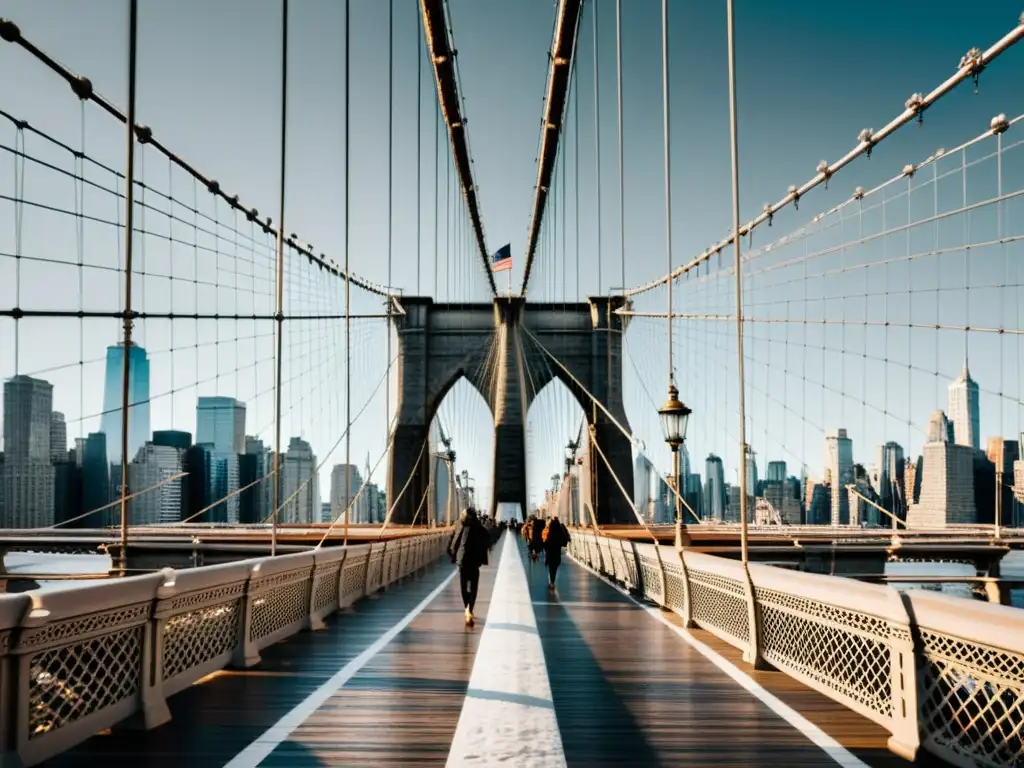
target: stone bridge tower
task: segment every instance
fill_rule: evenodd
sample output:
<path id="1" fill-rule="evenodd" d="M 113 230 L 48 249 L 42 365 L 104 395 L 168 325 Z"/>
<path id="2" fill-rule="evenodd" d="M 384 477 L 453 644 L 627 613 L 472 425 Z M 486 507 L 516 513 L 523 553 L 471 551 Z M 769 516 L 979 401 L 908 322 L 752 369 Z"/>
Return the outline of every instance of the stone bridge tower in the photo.
<path id="1" fill-rule="evenodd" d="M 411 523 L 428 484 L 431 446 L 427 445 L 429 427 L 443 398 L 459 378 L 466 377 L 488 404 L 495 424 L 493 514 L 499 502 L 518 503 L 527 513 L 526 416 L 534 397 L 555 377 L 570 389 L 585 413 L 595 439 L 631 498 L 633 493 L 633 462 L 630 442 L 583 390 L 588 390 L 629 430 L 622 397 L 622 338 L 626 319 L 613 311 L 625 304 L 621 297 L 592 297 L 586 303 L 528 304 L 520 297 L 499 297 L 491 304 L 436 304 L 430 297 L 402 297 L 403 313 L 392 317 L 398 341 L 398 392 L 396 434 L 390 451 L 387 487 L 389 504 L 405 489 L 391 519 L 397 524 Z M 593 456 L 590 464 L 598 523 L 630 523 L 636 521 L 631 508 L 601 457 Z M 537 344 L 548 350 L 566 369 L 551 360 Z M 557 435 L 559 442 L 571 436 Z"/>

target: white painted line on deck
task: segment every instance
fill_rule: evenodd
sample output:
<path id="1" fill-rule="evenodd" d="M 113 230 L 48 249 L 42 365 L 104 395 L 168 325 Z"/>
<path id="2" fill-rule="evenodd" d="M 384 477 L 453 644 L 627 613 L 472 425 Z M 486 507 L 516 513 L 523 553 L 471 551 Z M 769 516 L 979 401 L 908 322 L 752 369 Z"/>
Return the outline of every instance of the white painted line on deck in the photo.
<path id="1" fill-rule="evenodd" d="M 556 768 L 566 763 L 543 652 L 525 572 L 513 536 L 505 536 L 499 565 L 465 700 L 447 762 L 448 767 L 504 765 Z"/>
<path id="2" fill-rule="evenodd" d="M 449 584 L 456 574 L 454 570 L 426 597 L 397 623 L 379 637 L 366 649 L 350 661 L 335 674 L 226 764 L 224 768 L 255 768 L 267 757 L 333 695 L 353 677 L 419 615 Z"/>
<path id="3" fill-rule="evenodd" d="M 854 755 L 832 737 L 763 687 L 739 668 L 686 630 L 674 624 L 665 617 L 660 609 L 643 604 L 622 588 L 585 564 L 571 558 L 579 566 L 621 593 L 652 617 L 665 625 L 725 674 L 769 708 L 772 712 L 802 734 L 843 768 L 871 768 Z"/>

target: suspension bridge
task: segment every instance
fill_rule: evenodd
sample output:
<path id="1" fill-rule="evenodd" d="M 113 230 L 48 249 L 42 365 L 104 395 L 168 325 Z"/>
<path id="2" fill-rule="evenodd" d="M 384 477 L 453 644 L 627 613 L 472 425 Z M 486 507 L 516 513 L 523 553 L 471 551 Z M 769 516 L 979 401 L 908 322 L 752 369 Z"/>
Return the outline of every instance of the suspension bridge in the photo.
<path id="1" fill-rule="evenodd" d="M 446 0 L 192 5 L 125 2 L 98 10 L 67 4 L 63 13 L 1 2 L 0 7 L 0 353 L 4 385 L 0 507 L 0 761 L 5 765 L 445 765 L 780 764 L 1015 766 L 1024 762 L 1024 495 L 1021 255 L 1024 173 L 1019 101 L 1024 15 L 999 3 L 922 27 L 909 11 L 841 35 L 791 32 L 801 53 L 780 68 L 764 9 L 572 0 L 508 4 Z M 500 535 L 480 579 L 476 626 L 467 628 L 447 546 L 467 506 L 498 522 L 557 515 L 571 530 L 555 590 L 510 529 Z M 904 64 L 868 60 L 834 106 L 814 90 L 873 34 L 916 55 Z M 515 226 L 522 243 L 499 249 L 495 232 Z"/>

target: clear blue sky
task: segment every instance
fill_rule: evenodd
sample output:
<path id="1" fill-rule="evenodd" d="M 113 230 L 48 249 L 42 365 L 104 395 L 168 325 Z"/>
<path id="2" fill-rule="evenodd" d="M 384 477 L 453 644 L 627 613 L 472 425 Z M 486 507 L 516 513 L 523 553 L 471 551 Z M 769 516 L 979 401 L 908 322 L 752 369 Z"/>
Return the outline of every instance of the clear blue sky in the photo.
<path id="1" fill-rule="evenodd" d="M 903 0 L 871 14 L 809 0 L 770 4 L 739 0 L 737 15 L 742 207 L 744 219 L 853 145 L 859 129 L 883 125 L 914 91 L 927 91 L 951 73 L 970 46 L 986 47 L 1015 25 L 1021 8 L 1008 0 L 992 0 L 955 15 L 922 0 Z M 264 214 L 278 218 L 280 3 L 269 0 L 143 0 L 140 4 L 138 116 L 166 145 Z M 549 0 L 450 0 L 487 243 L 492 249 L 511 241 L 515 262 L 513 286 L 521 281 L 554 4 Z M 688 3 L 670 2 L 672 74 L 673 262 L 679 264 L 725 234 L 730 226 L 728 128 L 724 3 Z M 340 262 L 344 255 L 343 4 L 292 1 L 286 229 Z M 570 297 L 606 291 L 620 284 L 613 2 L 589 2 L 582 28 L 577 80 L 581 129 L 565 146 L 580 148 L 580 240 L 568 232 L 567 261 L 583 260 L 580 285 L 558 249 L 546 247 L 533 278 L 538 297 Z M 421 216 L 416 210 L 416 57 L 422 55 L 416 2 L 395 0 L 393 283 L 405 292 L 459 298 L 480 282 L 468 245 L 444 249 L 445 168 L 435 185 L 433 82 L 424 66 Z M 659 2 L 629 0 L 623 25 L 626 283 L 636 284 L 665 272 Z M 387 1 L 352 0 L 351 257 L 353 271 L 382 284 L 388 278 L 388 76 Z M 250 403 L 249 432 L 267 428 L 273 419 L 271 327 L 250 322 L 218 331 L 223 342 L 196 354 L 187 347 L 215 330 L 148 321 L 139 330 L 147 349 L 178 349 L 153 364 L 153 393 L 176 391 L 153 403 L 153 428 L 194 428 L 195 382 L 201 394 L 236 394 Z M 1015 114 L 1024 79 L 1021 50 L 1013 50 L 983 74 L 980 95 L 966 85 L 928 113 L 923 128 L 908 127 L 776 225 L 754 243 L 781 236 L 862 184 L 869 187 L 941 146 L 953 146 L 984 129 L 994 113 Z M 102 94 L 123 107 L 126 100 L 126 1 L 0 0 L 0 15 L 14 19 L 28 38 L 66 65 L 87 75 Z M 803 420 L 777 420 L 764 396 L 752 409 L 753 442 L 762 462 L 787 450 L 820 467 L 820 428 L 846 425 L 853 433 L 857 459 L 871 463 L 861 444 L 874 444 L 890 429 L 865 406 L 849 404 L 861 396 L 864 373 L 890 375 L 857 362 L 833 381 L 848 398 L 814 400 L 787 387 L 781 412 L 802 411 Z M 344 337 L 336 323 L 293 330 L 285 365 L 297 379 L 285 393 L 285 437 L 301 432 L 323 458 L 344 426 Z M 730 389 L 728 323 L 678 323 L 686 370 L 676 366 L 684 399 L 695 407 L 690 448 L 697 464 L 710 449 L 734 459 L 735 391 Z M 66 85 L 17 47 L 0 44 L 0 108 L 77 147 L 83 133 L 82 109 Z M 114 320 L 79 323 L 76 319 L 21 322 L 18 367 L 22 373 L 99 358 L 118 330 Z M 13 259 L 0 257 L 0 306 L 78 308 L 78 269 L 25 264 L 17 281 Z M 903 429 L 887 436 L 913 443 L 906 423 L 923 424 L 932 408 L 946 405 L 943 378 L 957 374 L 963 344 L 930 334 L 920 368 L 939 372 L 888 405 Z M 536 497 L 557 468 L 577 407 L 554 387 L 542 395 L 531 418 L 530 490 Z M 971 359 L 974 376 L 999 395 L 982 401 L 983 434 L 1014 433 L 1019 396 L 1009 353 L 980 346 Z M 482 487 L 490 474 L 487 407 L 464 386 L 443 406 L 461 458 Z M 101 364 L 41 375 L 56 383 L 55 407 L 69 415 L 69 437 L 95 429 L 101 401 Z M 369 398 L 384 367 L 385 334 L 373 320 L 353 323 L 353 413 Z M 78 238 L 67 216 L 25 212 L 21 249 L 74 262 Z M 636 322 L 628 345 L 655 403 L 664 398 L 664 337 L 660 324 Z M 122 168 L 124 134 L 113 120 L 90 104 L 83 119 L 87 154 Z M 751 365 L 757 387 L 777 394 L 782 385 L 766 377 L 822 358 L 791 348 L 783 364 L 774 350 L 783 336 L 766 336 Z M 175 307 L 268 307 L 272 297 L 265 282 L 255 287 L 175 295 Z M 353 461 L 376 460 L 384 444 L 383 392 L 379 392 L 353 432 Z M 631 379 L 628 405 L 631 422 L 665 467 L 660 437 L 646 394 Z M 71 183 L 29 166 L 24 196 L 68 207 L 75 205 Z M 330 280 L 296 266 L 294 273 L 319 311 L 344 311 L 344 296 Z M 596 206 L 592 13 L 599 13 L 601 209 Z M 108 228 L 88 226 L 82 242 L 86 264 L 116 263 L 117 239 Z M 140 174 L 159 190 L 191 196 L 191 185 L 146 151 Z M 81 301 L 90 309 L 116 306 L 119 294 L 113 273 L 90 278 Z M 141 280 L 136 305 L 166 312 L 168 280 Z M 192 258 L 180 248 L 146 238 L 150 270 Z M 15 206 L 0 199 L 0 253 L 15 252 Z M 14 373 L 13 320 L 0 320 L 0 377 Z M 14 162 L 0 151 L 0 194 L 14 194 Z M 118 214 L 109 197 L 89 192 L 85 203 L 111 219 Z M 720 312 L 727 297 L 721 285 L 692 302 Z M 269 276 L 267 242 L 244 252 Z M 435 258 L 434 198 L 439 186 L 441 203 L 440 258 Z M 860 352 L 864 339 L 839 335 L 826 345 Z M 28 149 L 49 160 L 60 156 L 30 137 Z M 200 200 L 209 215 L 230 225 L 230 213 Z M 15 130 L 0 123 L 0 144 L 15 145 Z M 357 311 L 379 311 L 379 303 L 357 296 Z M 838 296 L 854 293 L 852 281 L 830 289 Z M 637 309 L 662 309 L 660 293 Z M 935 344 L 955 350 L 936 363 Z M 542 421 L 562 433 L 543 440 Z M 597 267 L 597 220 L 601 221 L 600 271 Z M 173 235 L 186 240 L 190 228 L 176 224 Z M 343 461 L 343 443 L 327 463 Z M 1013 420 L 1006 412 L 1012 379 Z"/>

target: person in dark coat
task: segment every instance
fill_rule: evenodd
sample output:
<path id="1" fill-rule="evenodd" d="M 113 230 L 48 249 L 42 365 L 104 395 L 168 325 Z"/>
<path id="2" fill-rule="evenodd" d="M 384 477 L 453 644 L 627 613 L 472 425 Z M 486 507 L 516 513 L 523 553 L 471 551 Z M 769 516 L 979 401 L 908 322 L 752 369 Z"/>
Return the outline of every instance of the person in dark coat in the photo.
<path id="1" fill-rule="evenodd" d="M 549 572 L 549 589 L 554 590 L 557 571 L 561 561 L 561 550 L 569 544 L 570 538 L 567 528 L 560 523 L 557 516 L 553 516 L 548 522 L 543 534 L 543 543 L 546 564 Z"/>
<path id="2" fill-rule="evenodd" d="M 467 626 L 473 626 L 474 622 L 473 610 L 477 594 L 481 566 L 487 565 L 490 542 L 489 534 L 479 519 L 475 509 L 468 508 L 459 523 L 449 543 L 448 551 L 452 561 L 459 569 L 461 591 L 465 609 L 465 622 Z"/>

